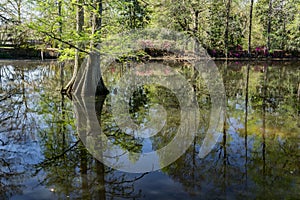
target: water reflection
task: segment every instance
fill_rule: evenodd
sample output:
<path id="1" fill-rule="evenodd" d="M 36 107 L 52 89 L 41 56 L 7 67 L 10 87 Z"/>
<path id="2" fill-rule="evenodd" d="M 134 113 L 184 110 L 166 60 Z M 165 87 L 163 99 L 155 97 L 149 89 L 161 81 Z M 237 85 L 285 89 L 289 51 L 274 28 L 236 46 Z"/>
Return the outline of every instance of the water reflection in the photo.
<path id="1" fill-rule="evenodd" d="M 209 120 L 210 112 L 210 98 L 207 88 L 200 76 L 187 65 L 167 63 L 179 72 L 194 86 L 200 110 L 199 131 L 187 152 L 175 162 L 159 171 L 143 174 L 124 173 L 107 167 L 92 157 L 79 139 L 75 121 L 73 103 L 67 98 L 59 94 L 65 79 L 70 78 L 69 66 L 65 65 L 63 69 L 58 63 L 5 62 L 0 64 L 0 125 L 0 166 L 0 199 L 98 199 L 220 199 L 297 199 L 300 191 L 300 96 L 300 72 L 299 63 L 217 63 L 222 73 L 227 97 L 227 111 L 221 140 L 211 153 L 204 159 L 200 159 L 198 155 Z M 158 102 L 165 108 L 167 118 L 163 133 L 147 138 L 140 139 L 127 134 L 116 125 L 111 112 L 111 94 L 97 102 L 97 116 L 102 128 L 109 139 L 124 149 L 129 149 L 135 152 L 147 152 L 164 147 L 173 137 L 180 124 L 180 105 L 174 94 L 165 88 L 151 85 L 144 85 L 135 92 L 130 101 L 130 114 L 132 119 L 139 124 L 146 123 L 153 112 L 150 107 Z M 126 70 L 125 66 L 113 65 L 104 80 L 110 86 L 118 80 Z M 132 157 L 132 162 L 139 158 Z"/>
<path id="2" fill-rule="evenodd" d="M 40 90 L 39 86 L 51 71 L 45 68 L 32 67 L 30 63 L 16 62 L 17 63 L 0 64 L 0 83 L 1 87 L 0 104 L 1 113 L 0 118 L 1 129 L 0 130 L 0 139 L 1 143 L 0 147 L 1 159 L 1 174 L 0 179 L 1 194 L 0 192 L 1 199 L 6 199 L 13 195 L 23 192 L 26 188 L 26 184 L 31 175 L 28 171 L 34 171 L 34 164 L 37 164 L 43 157 L 37 136 L 39 119 L 37 113 L 36 104 L 39 100 L 39 94 L 35 91 Z"/>

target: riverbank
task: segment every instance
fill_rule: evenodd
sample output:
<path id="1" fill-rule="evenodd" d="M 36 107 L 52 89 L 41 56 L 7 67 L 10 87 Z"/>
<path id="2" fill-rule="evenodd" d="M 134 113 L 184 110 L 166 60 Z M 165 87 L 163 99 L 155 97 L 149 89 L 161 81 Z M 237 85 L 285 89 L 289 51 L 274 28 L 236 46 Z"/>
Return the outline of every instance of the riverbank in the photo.
<path id="1" fill-rule="evenodd" d="M 30 59 L 37 60 L 42 59 L 40 60 L 49 59 L 57 59 L 59 55 L 57 49 L 44 49 L 44 50 L 33 48 L 22 48 L 4 47 L 0 47 L 0 59 L 22 59 L 20 60 L 26 59 Z"/>
<path id="2" fill-rule="evenodd" d="M 0 59 L 2 60 L 6 59 L 11 60 L 27 60 L 25 59 L 34 60 L 39 60 L 58 59 L 59 55 L 58 49 L 52 48 L 43 49 L 29 48 L 20 48 L 4 47 L 0 47 Z M 151 60 L 158 61 L 171 60 L 180 62 L 185 61 L 192 61 L 195 57 L 185 52 L 177 52 L 177 53 L 153 49 L 148 49 L 141 54 L 134 56 L 127 58 L 129 60 L 139 60 L 144 61 Z M 239 57 L 230 57 L 226 58 L 223 56 L 214 56 L 208 53 L 208 54 L 203 56 L 204 59 L 210 58 L 215 61 L 236 61 L 243 62 L 241 61 L 249 62 L 253 62 L 262 61 L 266 62 L 273 61 L 300 61 L 300 56 L 285 56 L 287 57 L 281 56 L 277 57 L 273 55 L 268 57 L 264 56 L 251 55 L 254 57 L 245 57 L 247 56 Z M 126 59 L 126 56 L 119 60 L 126 60 Z"/>

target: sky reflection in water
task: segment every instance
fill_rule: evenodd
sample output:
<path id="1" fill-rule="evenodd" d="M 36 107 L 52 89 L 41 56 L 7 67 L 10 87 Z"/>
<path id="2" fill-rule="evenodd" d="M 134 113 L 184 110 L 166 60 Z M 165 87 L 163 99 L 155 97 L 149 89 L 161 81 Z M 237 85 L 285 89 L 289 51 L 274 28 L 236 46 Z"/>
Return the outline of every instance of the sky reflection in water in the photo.
<path id="1" fill-rule="evenodd" d="M 170 64 L 173 67 L 195 86 L 200 112 L 199 132 L 193 143 L 186 153 L 172 164 L 159 171 L 142 174 L 125 173 L 106 167 L 91 156 L 82 144 L 77 134 L 72 102 L 67 98 L 60 95 L 60 88 L 70 77 L 71 73 L 66 71 L 62 77 L 60 67 L 57 63 L 9 62 L 0 62 L 0 155 L 0 199 L 122 199 L 126 198 L 157 199 L 281 199 L 297 199 L 300 194 L 300 119 L 300 102 L 297 94 L 300 82 L 300 72 L 299 63 L 248 64 L 244 63 L 217 63 L 223 76 L 227 99 L 227 111 L 221 140 L 205 159 L 199 159 L 198 154 L 209 119 L 210 110 L 209 95 L 202 79 L 187 66 Z M 136 153 L 147 152 L 159 149 L 167 144 L 174 136 L 180 122 L 180 110 L 178 102 L 170 90 L 153 85 L 140 86 L 130 100 L 130 115 L 137 124 L 146 124 L 149 120 L 149 112 L 155 113 L 150 107 L 158 103 L 164 106 L 167 117 L 166 123 L 160 134 L 147 138 L 134 138 L 120 130 L 112 117 L 110 100 L 111 94 L 106 97 L 102 110 L 101 125 L 103 131 L 111 141 L 125 149 L 130 149 Z M 108 69 L 104 78 L 109 88 L 121 77 L 125 67 L 115 65 Z M 132 155 L 131 161 L 136 162 L 139 158 Z"/>

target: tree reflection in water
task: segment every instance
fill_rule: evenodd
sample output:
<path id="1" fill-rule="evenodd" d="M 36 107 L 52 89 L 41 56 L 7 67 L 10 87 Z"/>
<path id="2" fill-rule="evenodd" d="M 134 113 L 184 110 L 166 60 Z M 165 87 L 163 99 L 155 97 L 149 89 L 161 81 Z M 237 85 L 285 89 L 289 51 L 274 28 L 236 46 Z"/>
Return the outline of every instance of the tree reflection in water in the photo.
<path id="1" fill-rule="evenodd" d="M 200 159 L 198 155 L 210 115 L 210 99 L 207 89 L 199 75 L 187 66 L 176 62 L 173 67 L 186 77 L 195 88 L 201 115 L 199 134 L 185 154 L 172 164 L 162 170 L 145 174 L 133 174 L 121 172 L 107 167 L 92 157 L 80 140 L 76 129 L 73 102 L 59 93 L 64 83 L 63 79 L 68 79 L 71 75 L 66 66 L 50 63 L 5 62 L 0 64 L 0 155 L 0 199 L 7 199 L 67 199 L 109 199 L 140 198 L 151 199 L 156 198 L 183 199 L 229 199 L 234 198 L 259 199 L 298 198 L 300 189 L 299 117 L 300 107 L 299 95 L 300 73 L 299 63 L 218 63 L 218 67 L 222 71 L 227 98 L 227 110 L 222 139 L 206 158 Z M 146 152 L 160 148 L 167 144 L 178 126 L 180 114 L 179 104 L 172 92 L 161 87 L 145 85 L 136 91 L 130 102 L 130 112 L 135 122 L 142 123 L 148 120 L 149 112 L 149 105 L 160 102 L 165 107 L 168 117 L 164 132 L 145 140 L 127 135 L 117 127 L 111 114 L 110 95 L 97 101 L 97 116 L 105 135 L 125 149 L 132 149 L 136 152 Z M 119 79 L 125 69 L 115 65 L 110 68 L 104 81 L 110 86 Z M 86 102 L 80 100 L 75 109 L 84 109 Z"/>
<path id="2" fill-rule="evenodd" d="M 0 63 L 0 92 L 0 108 L 1 112 L 0 117 L 0 151 L 1 157 L 0 162 L 1 166 L 0 175 L 0 199 L 7 199 L 11 196 L 21 193 L 25 187 L 24 183 L 31 175 L 27 172 L 33 170 L 33 164 L 36 164 L 42 157 L 37 140 L 37 132 L 36 128 L 38 119 L 36 117 L 37 111 L 33 102 L 38 101 L 38 97 L 34 92 L 38 87 L 39 83 L 43 81 L 47 72 L 36 68 L 37 67 L 32 67 L 30 63 L 14 62 L 16 63 Z"/>

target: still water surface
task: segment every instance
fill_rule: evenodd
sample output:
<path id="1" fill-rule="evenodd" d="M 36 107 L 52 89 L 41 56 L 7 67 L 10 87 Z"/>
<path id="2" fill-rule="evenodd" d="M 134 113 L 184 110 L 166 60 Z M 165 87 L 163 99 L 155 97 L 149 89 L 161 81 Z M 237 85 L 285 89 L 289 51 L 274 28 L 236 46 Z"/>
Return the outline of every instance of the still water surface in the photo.
<path id="1" fill-rule="evenodd" d="M 188 150 L 180 158 L 170 165 L 160 170 L 142 174 L 121 172 L 105 166 L 91 156 L 82 143 L 77 133 L 74 106 L 70 99 L 60 94 L 60 89 L 70 77 L 70 67 L 66 65 L 63 70 L 59 64 L 52 62 L 0 61 L 0 199 L 149 199 L 299 199 L 300 191 L 300 62 L 251 63 L 216 63 L 223 77 L 227 97 L 226 106 L 226 114 L 222 136 L 217 144 L 207 157 L 200 159 L 198 155 L 209 121 L 210 109 L 210 97 L 204 82 L 194 69 L 185 64 L 175 63 L 163 63 L 171 66 L 184 76 L 195 89 L 200 110 L 199 132 Z M 145 85 L 138 88 L 130 99 L 129 106 L 132 119 L 139 125 L 147 124 L 149 117 L 158 112 L 153 112 L 153 105 L 159 104 L 164 107 L 167 118 L 162 133 L 143 139 L 128 135 L 118 127 L 111 112 L 111 95 L 115 94 L 113 86 L 126 71 L 126 66 L 112 65 L 104 74 L 104 80 L 111 92 L 104 100 L 100 118 L 101 129 L 113 143 L 123 148 L 139 153 L 150 152 L 162 148 L 173 138 L 180 123 L 180 105 L 174 94 L 166 88 L 155 85 Z M 140 158 L 134 156 L 129 158 L 134 162 Z"/>

